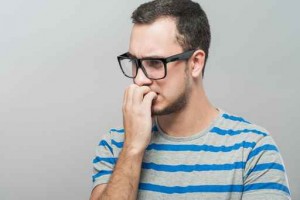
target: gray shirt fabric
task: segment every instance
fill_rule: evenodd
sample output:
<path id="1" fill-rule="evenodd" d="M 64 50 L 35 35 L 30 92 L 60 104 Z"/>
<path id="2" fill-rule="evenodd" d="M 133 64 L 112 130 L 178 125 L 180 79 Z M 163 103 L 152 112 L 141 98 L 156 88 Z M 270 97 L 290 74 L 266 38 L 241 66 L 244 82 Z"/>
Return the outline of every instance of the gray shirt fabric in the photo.
<path id="1" fill-rule="evenodd" d="M 152 138 L 150 143 L 146 150 L 143 161 L 138 194 L 138 199 L 216 199 L 220 200 L 231 199 L 241 199 L 245 200 L 252 199 L 268 199 L 277 200 L 290 199 L 290 193 L 284 165 L 278 149 L 270 135 L 265 129 L 249 122 L 240 117 L 236 117 L 221 110 L 219 116 L 204 130 L 196 134 L 189 137 L 172 137 L 163 132 L 160 128 L 156 120 L 153 122 Z M 124 129 L 112 129 L 109 133 L 104 135 L 96 149 L 96 156 L 93 162 L 94 168 L 93 183 L 94 187 L 100 184 L 107 183 L 112 173 L 124 141 Z"/>

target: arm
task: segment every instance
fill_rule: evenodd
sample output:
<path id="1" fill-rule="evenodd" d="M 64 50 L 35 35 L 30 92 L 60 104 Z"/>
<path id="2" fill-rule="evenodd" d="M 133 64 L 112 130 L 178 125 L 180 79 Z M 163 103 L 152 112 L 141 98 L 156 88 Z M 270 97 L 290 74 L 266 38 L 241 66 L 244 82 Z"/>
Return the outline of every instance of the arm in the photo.
<path id="1" fill-rule="evenodd" d="M 101 184 L 94 188 L 91 195 L 91 200 L 120 199 L 136 199 L 137 195 L 141 169 L 142 159 L 143 161 L 144 152 L 150 141 L 151 137 L 152 120 L 151 115 L 151 104 L 156 95 L 155 93 L 150 91 L 150 88 L 145 86 L 139 87 L 133 84 L 125 91 L 123 106 L 123 120 L 125 132 L 125 136 L 124 145 L 109 181 L 108 184 Z"/>
<path id="2" fill-rule="evenodd" d="M 144 154 L 136 154 L 131 152 L 127 149 L 123 148 L 122 152 L 121 152 L 117 163 L 114 169 L 114 171 L 108 184 L 102 184 L 97 186 L 93 191 L 91 196 L 91 200 L 102 199 L 102 200 L 109 199 L 136 199 L 137 194 L 140 175 L 142 159 Z"/>

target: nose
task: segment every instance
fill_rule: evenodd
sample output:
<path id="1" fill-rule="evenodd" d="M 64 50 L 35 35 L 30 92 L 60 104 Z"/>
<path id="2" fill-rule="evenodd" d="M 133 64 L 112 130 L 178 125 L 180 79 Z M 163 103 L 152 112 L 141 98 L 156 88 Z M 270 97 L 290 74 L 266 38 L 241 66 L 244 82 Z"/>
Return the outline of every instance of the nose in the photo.
<path id="1" fill-rule="evenodd" d="M 134 83 L 138 85 L 139 86 L 151 85 L 152 81 L 151 79 L 147 78 L 147 76 L 146 76 L 141 68 L 139 68 L 136 76 L 134 79 Z"/>

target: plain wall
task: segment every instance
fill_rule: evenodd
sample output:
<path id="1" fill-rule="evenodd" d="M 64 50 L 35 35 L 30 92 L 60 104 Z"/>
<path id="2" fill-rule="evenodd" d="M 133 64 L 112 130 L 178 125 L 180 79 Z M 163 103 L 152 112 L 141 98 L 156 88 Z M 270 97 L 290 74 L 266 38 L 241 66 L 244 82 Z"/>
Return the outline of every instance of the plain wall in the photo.
<path id="1" fill-rule="evenodd" d="M 134 8 L 144 1 L 54 0 L 43 1 L 35 0 L 16 0 L 8 1 L 0 0 L 0 196 L 0 200 L 65 199 L 88 199 L 91 190 L 92 160 L 100 136 L 111 128 L 122 126 L 122 118 L 121 107 L 124 88 L 131 82 L 123 76 L 117 63 L 116 56 L 127 51 L 131 26 L 130 15 Z M 299 117 L 300 27 L 299 1 L 287 1 L 275 0 L 253 1 L 226 0 L 228 1 L 199 1 L 207 13 L 211 25 L 212 35 L 212 42 L 204 80 L 207 93 L 214 105 L 264 127 L 270 131 L 279 147 L 287 169 L 293 199 L 300 199 L 300 162 L 299 131 L 298 127 Z"/>

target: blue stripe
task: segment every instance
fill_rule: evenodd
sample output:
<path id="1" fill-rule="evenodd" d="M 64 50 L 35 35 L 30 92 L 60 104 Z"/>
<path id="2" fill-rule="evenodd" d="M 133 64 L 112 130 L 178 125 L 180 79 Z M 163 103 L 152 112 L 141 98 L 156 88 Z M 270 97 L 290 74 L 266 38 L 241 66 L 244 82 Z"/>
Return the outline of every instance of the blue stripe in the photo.
<path id="1" fill-rule="evenodd" d="M 247 173 L 247 177 L 248 176 L 253 172 L 257 171 L 270 170 L 268 169 L 283 171 L 283 172 L 285 171 L 284 166 L 278 163 L 266 163 L 262 164 L 258 164 Z"/>
<path id="2" fill-rule="evenodd" d="M 250 124 L 251 123 L 247 121 L 240 117 L 238 117 L 226 114 L 223 114 L 222 117 L 226 119 L 230 119 L 229 120 L 242 122 Z"/>
<path id="3" fill-rule="evenodd" d="M 216 171 L 227 170 L 240 169 L 244 169 L 245 165 L 245 162 L 234 162 L 236 163 L 228 164 L 205 164 L 199 165 L 201 164 L 189 165 L 167 165 L 151 163 L 142 163 L 142 168 L 145 169 L 149 169 L 158 171 L 171 172 L 183 172 L 202 171 Z"/>
<path id="4" fill-rule="evenodd" d="M 111 128 L 110 133 L 112 132 L 116 132 L 122 134 L 124 133 L 124 129 L 112 129 Z"/>
<path id="5" fill-rule="evenodd" d="M 242 192 L 243 190 L 243 185 L 205 185 L 185 186 L 166 186 L 158 185 L 147 183 L 140 183 L 139 185 L 139 189 L 141 190 L 154 191 L 154 192 L 170 194 L 177 193 L 182 194 L 187 193 L 206 192 L 210 192 L 217 193 L 215 192 L 221 193 L 226 192 Z"/>
<path id="6" fill-rule="evenodd" d="M 252 151 L 251 152 L 248 157 L 247 161 L 248 161 L 253 157 L 264 151 L 274 151 L 278 152 L 278 150 L 276 146 L 268 144 L 261 146 L 257 148 Z"/>
<path id="7" fill-rule="evenodd" d="M 99 144 L 99 146 L 103 146 L 108 148 L 113 155 L 113 150 L 111 146 L 104 140 L 101 140 Z"/>
<path id="8" fill-rule="evenodd" d="M 284 185 L 277 183 L 269 182 L 267 183 L 258 183 L 246 185 L 245 184 L 244 189 L 245 193 L 247 191 L 258 190 L 271 189 L 283 191 L 287 193 L 288 194 L 290 194 L 290 192 L 288 188 Z"/>
<path id="9" fill-rule="evenodd" d="M 237 150 L 242 147 L 245 148 L 252 148 L 254 147 L 256 143 L 254 142 L 242 142 L 240 143 L 235 144 L 232 146 L 222 146 L 202 145 L 181 145 L 161 144 L 152 144 L 147 147 L 147 150 L 170 151 L 199 151 L 218 152 L 229 152 L 235 150 Z"/>
<path id="10" fill-rule="evenodd" d="M 120 134 L 124 134 L 125 132 L 125 130 L 123 129 L 110 129 L 110 133 L 113 132 L 119 133 Z M 158 131 L 158 129 L 156 125 L 152 127 L 152 131 Z"/>
<path id="11" fill-rule="evenodd" d="M 102 161 L 105 162 L 112 164 L 115 164 L 117 159 L 118 158 L 111 158 L 113 157 L 106 158 L 102 158 L 98 156 L 93 160 L 93 163 L 102 162 Z"/>
<path id="12" fill-rule="evenodd" d="M 267 136 L 268 134 L 255 129 L 249 129 L 237 130 L 233 130 L 229 129 L 227 130 L 221 129 L 217 127 L 213 127 L 215 128 L 212 128 L 210 132 L 216 133 L 220 135 L 229 135 L 233 136 L 234 135 L 238 135 L 242 133 L 254 133 L 260 135 Z"/>
<path id="13" fill-rule="evenodd" d="M 125 142 L 118 142 L 114 140 L 111 140 L 112 144 L 119 148 L 122 148 L 124 143 Z"/>
<path id="14" fill-rule="evenodd" d="M 227 170 L 240 169 L 244 169 L 246 163 L 244 162 L 238 162 L 227 164 L 205 164 L 199 165 L 201 164 L 189 165 L 170 165 L 151 163 L 147 163 L 143 162 L 142 164 L 142 168 L 145 169 L 149 169 L 158 171 L 171 172 L 182 172 L 203 171 L 216 171 Z M 102 162 L 100 161 L 106 162 L 111 164 L 115 164 L 117 160 L 117 158 L 111 158 L 113 157 L 105 158 L 101 158 L 97 156 L 93 161 L 93 163 Z"/>
<path id="15" fill-rule="evenodd" d="M 147 163 L 143 162 L 142 164 L 142 168 L 145 169 L 149 169 L 157 171 L 172 172 L 182 172 L 203 171 L 217 171 L 228 170 L 239 169 L 243 169 L 245 168 L 246 162 L 239 162 L 224 164 L 209 164 L 181 165 L 170 165 L 151 163 Z M 261 171 L 270 169 L 282 171 L 284 172 L 285 170 L 283 165 L 276 163 L 266 163 L 262 164 L 258 164 L 247 173 L 247 177 L 248 176 L 253 172 L 257 171 Z M 101 158 L 97 156 L 93 161 L 93 163 L 101 162 L 101 161 L 109 163 L 114 165 L 117 161 L 117 158 L 110 157 L 108 158 Z"/>
<path id="16" fill-rule="evenodd" d="M 96 174 L 92 176 L 92 177 L 94 183 L 96 179 L 100 177 L 108 174 L 112 174 L 113 171 L 109 170 L 102 170 L 100 171 Z"/>
<path id="17" fill-rule="evenodd" d="M 231 151 L 240 149 L 241 147 L 246 148 L 252 148 L 257 144 L 254 142 L 243 142 L 235 144 L 232 146 L 223 146 L 203 145 L 182 145 L 162 144 L 156 144 L 154 143 L 149 145 L 146 150 L 168 151 L 199 151 L 218 152 L 229 152 Z M 122 148 L 124 143 L 125 142 L 117 142 L 113 140 L 112 139 L 112 144 L 119 148 Z"/>
<path id="18" fill-rule="evenodd" d="M 147 148 L 147 150 L 168 151 L 198 151 L 219 152 L 228 152 L 240 149 L 241 147 L 246 148 L 252 148 L 257 144 L 254 142 L 243 142 L 235 144 L 232 146 L 223 146 L 203 145 L 182 145 L 162 144 L 154 144 L 156 143 L 150 144 Z M 247 161 L 258 154 L 263 151 L 277 151 L 278 153 L 278 149 L 275 147 L 277 146 L 267 144 L 260 147 L 259 147 L 251 152 L 248 157 Z M 124 143 L 122 142 L 117 142 L 113 140 L 112 139 L 112 144 L 119 148 L 122 148 Z"/>

